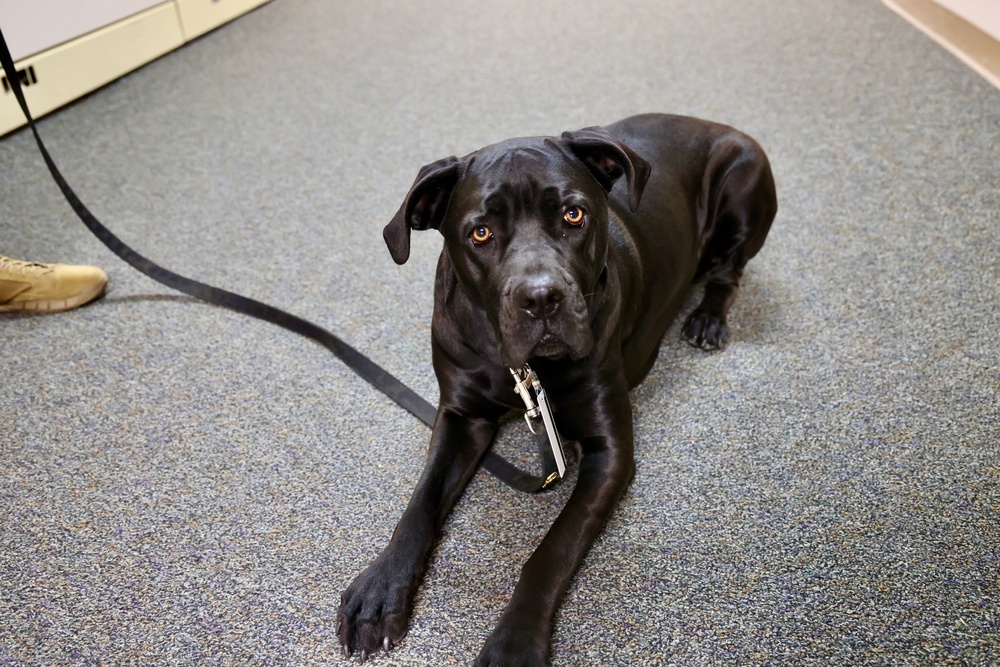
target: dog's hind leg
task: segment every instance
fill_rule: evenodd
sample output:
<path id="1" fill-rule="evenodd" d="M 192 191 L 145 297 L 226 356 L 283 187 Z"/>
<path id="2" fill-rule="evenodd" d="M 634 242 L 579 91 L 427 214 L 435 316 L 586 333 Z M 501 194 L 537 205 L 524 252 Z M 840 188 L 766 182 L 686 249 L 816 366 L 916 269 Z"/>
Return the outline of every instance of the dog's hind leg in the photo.
<path id="1" fill-rule="evenodd" d="M 745 264 L 761 249 L 777 209 L 775 187 L 768 160 L 759 145 L 744 134 L 734 131 L 719 138 L 713 145 L 698 201 L 699 221 L 702 242 L 701 253 L 696 279 L 704 278 L 706 282 L 703 300 L 688 317 L 682 329 L 682 336 L 694 346 L 706 349 L 721 349 L 727 344 L 729 337 L 727 314 L 735 299 Z"/>

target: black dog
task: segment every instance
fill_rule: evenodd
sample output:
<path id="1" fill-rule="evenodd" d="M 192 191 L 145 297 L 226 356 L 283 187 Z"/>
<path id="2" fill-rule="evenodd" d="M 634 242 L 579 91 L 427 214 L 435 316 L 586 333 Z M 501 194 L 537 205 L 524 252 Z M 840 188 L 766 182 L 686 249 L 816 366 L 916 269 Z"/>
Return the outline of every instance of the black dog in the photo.
<path id="1" fill-rule="evenodd" d="M 555 137 L 512 139 L 459 158 L 449 157 L 424 166 L 383 236 L 395 262 L 408 260 L 410 230 L 438 229 L 445 239 L 437 268 L 433 321 L 433 361 L 440 388 L 440 402 L 425 469 L 387 547 L 345 591 L 338 614 L 338 635 L 347 655 L 387 650 L 404 636 L 415 590 L 440 527 L 493 440 L 501 416 L 520 405 L 509 370 L 530 362 L 553 406 L 559 431 L 580 452 L 578 479 L 569 501 L 524 567 L 511 599 L 479 655 L 476 665 L 543 665 L 547 660 L 553 615 L 575 572 L 633 475 L 633 428 L 629 389 L 641 381 L 655 361 L 660 341 L 696 279 L 706 279 L 704 298 L 684 323 L 683 337 L 700 348 L 723 348 L 729 335 L 726 319 L 746 262 L 761 249 L 778 206 L 767 156 L 753 139 L 729 127 L 686 117 L 642 114 L 603 128 L 589 128 Z"/>

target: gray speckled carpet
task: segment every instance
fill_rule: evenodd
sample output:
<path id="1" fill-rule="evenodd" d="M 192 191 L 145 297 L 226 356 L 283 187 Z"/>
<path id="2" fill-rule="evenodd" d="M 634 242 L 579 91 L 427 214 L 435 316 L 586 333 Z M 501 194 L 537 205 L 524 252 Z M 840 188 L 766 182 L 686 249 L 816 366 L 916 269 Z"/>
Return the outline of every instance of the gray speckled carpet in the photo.
<path id="1" fill-rule="evenodd" d="M 410 263 L 396 268 L 380 238 L 421 164 L 515 135 L 550 134 L 652 110 L 705 116 L 755 135 L 769 153 L 779 187 L 780 210 L 766 247 L 750 266 L 732 317 L 733 343 L 723 354 L 705 354 L 681 343 L 675 326 L 648 381 L 634 392 L 638 469 L 634 483 L 578 575 L 556 620 L 551 662 L 560 665 L 986 665 L 1000 661 L 1000 149 L 1000 93 L 875 0 L 636 1 L 608 5 L 511 0 L 493 3 L 277 0 L 43 120 L 41 130 L 65 175 L 94 213 L 141 251 L 181 273 L 273 303 L 332 328 L 433 401 L 428 324 L 438 236 L 416 234 Z M 27 132 L 0 139 L 0 253 L 24 259 L 99 264 L 111 274 L 107 297 L 75 312 L 46 316 L 0 315 L 0 664 L 30 664 L 340 665 L 333 623 L 340 592 L 385 544 L 421 468 L 428 430 L 354 377 L 320 346 L 268 325 L 172 294 L 115 259 L 77 222 L 51 182 Z M 408 637 L 378 665 L 469 664 L 497 619 L 523 563 L 567 497 L 573 479 L 543 496 L 521 496 L 481 472 L 453 512 L 421 588 Z M 530 462 L 533 445 L 515 426 L 497 446 Z"/>

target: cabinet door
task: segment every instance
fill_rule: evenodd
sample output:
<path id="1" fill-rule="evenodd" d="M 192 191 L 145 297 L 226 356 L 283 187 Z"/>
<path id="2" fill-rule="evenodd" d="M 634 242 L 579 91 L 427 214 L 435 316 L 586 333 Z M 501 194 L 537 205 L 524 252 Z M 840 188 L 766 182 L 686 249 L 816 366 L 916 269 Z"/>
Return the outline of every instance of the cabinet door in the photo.
<path id="1" fill-rule="evenodd" d="M 132 16 L 163 2 L 163 0 L 3 0 L 0 3 L 0 25 L 14 61 L 17 61 Z"/>
<path id="2" fill-rule="evenodd" d="M 174 1 L 162 2 L 151 8 L 16 62 L 26 99 L 33 116 L 38 117 L 98 88 L 103 85 L 182 45 L 183 41 Z M 0 91 L 0 135 L 22 126 L 26 122 L 4 76 Z M 9 35 L 7 25 L 1 25 L 6 39 Z"/>

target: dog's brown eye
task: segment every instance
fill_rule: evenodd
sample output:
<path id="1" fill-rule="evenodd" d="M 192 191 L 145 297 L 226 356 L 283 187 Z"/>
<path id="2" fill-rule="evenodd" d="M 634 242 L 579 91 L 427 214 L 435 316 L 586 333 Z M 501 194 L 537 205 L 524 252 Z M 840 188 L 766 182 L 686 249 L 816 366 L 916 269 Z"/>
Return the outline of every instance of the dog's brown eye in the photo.
<path id="1" fill-rule="evenodd" d="M 484 226 L 479 226 L 473 230 L 471 237 L 474 244 L 477 245 L 482 245 L 492 239 L 492 233 L 488 227 Z"/>
<path id="2" fill-rule="evenodd" d="M 577 206 L 572 206 L 567 208 L 564 214 L 564 220 L 572 226 L 580 226 L 583 224 L 585 216 L 583 209 Z"/>

